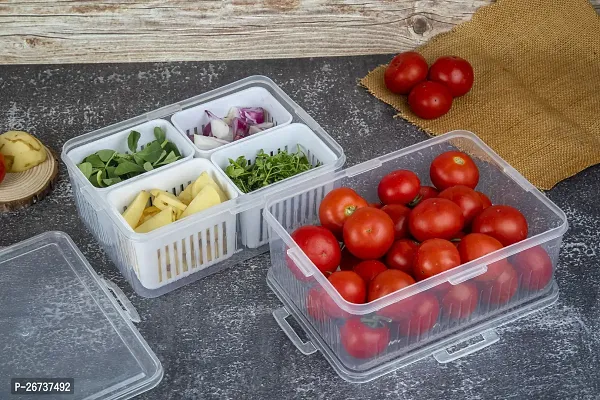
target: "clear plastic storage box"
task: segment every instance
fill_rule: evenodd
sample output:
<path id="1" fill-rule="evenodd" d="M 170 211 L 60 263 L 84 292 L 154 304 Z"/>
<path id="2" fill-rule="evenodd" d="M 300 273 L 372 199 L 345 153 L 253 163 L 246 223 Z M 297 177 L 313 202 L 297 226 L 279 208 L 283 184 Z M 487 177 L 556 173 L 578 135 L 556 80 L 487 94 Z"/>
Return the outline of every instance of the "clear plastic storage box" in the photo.
<path id="1" fill-rule="evenodd" d="M 477 285 L 476 278 L 487 271 L 487 266 L 500 261 L 516 264 L 515 255 L 537 246 L 543 248 L 552 262 L 553 272 L 557 265 L 562 237 L 567 229 L 567 221 L 564 213 L 473 134 L 465 131 L 455 131 L 338 172 L 331 172 L 293 187 L 269 199 L 264 213 L 269 229 L 272 266 L 268 272 L 267 282 L 285 306 L 273 312 L 277 322 L 305 355 L 320 350 L 340 376 L 351 382 L 366 382 L 432 354 L 442 364 L 483 348 L 499 340 L 493 328 L 523 316 L 557 301 L 559 291 L 553 279 L 543 288 L 528 290 L 522 282 L 537 279 L 523 271 L 503 284 L 484 289 Z M 358 305 L 345 301 L 289 236 L 300 225 L 319 224 L 318 211 L 321 200 L 334 187 L 351 187 L 369 202 L 377 201 L 377 183 L 389 172 L 399 169 L 411 169 L 421 178 L 422 184 L 429 185 L 429 165 L 437 155 L 454 148 L 464 151 L 474 159 L 480 170 L 478 190 L 488 195 L 494 204 L 503 204 L 515 206 L 526 216 L 529 226 L 529 235 L 527 239 L 368 303 Z M 400 310 L 406 318 L 390 323 L 390 344 L 377 355 L 367 358 L 356 358 L 349 355 L 342 344 L 341 328 L 349 319 L 378 313 L 384 310 Z M 441 299 L 448 289 L 458 285 L 476 285 L 478 295 L 474 312 L 461 314 L 461 309 L 447 310 L 440 307 Z M 320 290 L 345 318 L 325 318 L 307 302 L 311 290 Z M 309 342 L 302 342 L 285 318 L 292 315 L 309 337 Z M 514 293 L 507 303 L 498 293 Z"/>
<path id="2" fill-rule="evenodd" d="M 345 161 L 343 150 L 311 117 L 267 77 L 253 76 L 206 93 L 70 140 L 63 147 L 62 158 L 67 167 L 77 208 L 82 220 L 138 294 L 147 297 L 155 297 L 262 253 L 268 250 L 267 231 L 262 212 L 266 199 L 276 192 L 286 191 L 289 186 L 316 178 L 339 169 Z M 145 234 L 135 233 L 120 215 L 141 190 L 162 189 L 177 195 L 204 171 L 208 172 L 228 195 L 230 200 Z M 132 129 L 141 132 L 140 145 L 154 140 L 153 130 L 154 126 L 161 126 L 169 139 L 177 145 L 183 155 L 181 160 L 106 188 L 95 188 L 76 166 L 88 155 L 102 149 L 112 149 L 121 152 L 127 152 L 127 137 Z M 295 151 L 299 148 L 306 154 L 315 168 L 248 194 L 241 192 L 223 171 L 229 160 L 244 155 L 251 164 L 258 149 L 274 155 L 283 150 Z M 188 135 L 202 130 L 206 109 L 222 117 L 234 106 L 263 107 L 276 126 L 245 138 L 210 150 L 200 150 L 194 146 Z"/>
<path id="3" fill-rule="evenodd" d="M 108 400 L 129 399 L 155 387 L 163 377 L 162 365 L 132 322 L 140 322 L 139 316 L 129 301 L 116 285 L 99 277 L 69 237 L 61 232 L 48 232 L 0 250 L 0 318 L 2 350 L 0 399 L 16 398 L 29 399 L 44 398 L 81 400 L 86 399 Z M 38 393 L 11 395 L 10 378 L 73 378 L 73 386 L 63 386 L 63 390 L 68 388 L 71 393 L 42 396 Z"/>

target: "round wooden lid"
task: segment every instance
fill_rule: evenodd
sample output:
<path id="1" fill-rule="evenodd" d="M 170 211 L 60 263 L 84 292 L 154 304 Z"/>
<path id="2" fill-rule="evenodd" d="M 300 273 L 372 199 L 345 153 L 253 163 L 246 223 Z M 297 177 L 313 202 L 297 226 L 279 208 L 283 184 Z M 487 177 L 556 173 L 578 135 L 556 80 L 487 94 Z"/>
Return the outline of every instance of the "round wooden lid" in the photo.
<path id="1" fill-rule="evenodd" d="M 46 197 L 52 190 L 58 178 L 59 166 L 59 161 L 52 151 L 46 148 L 48 156 L 45 162 L 24 172 L 18 173 L 8 173 L 0 185 L 0 212 L 5 212 L 12 211 L 27 207 Z"/>

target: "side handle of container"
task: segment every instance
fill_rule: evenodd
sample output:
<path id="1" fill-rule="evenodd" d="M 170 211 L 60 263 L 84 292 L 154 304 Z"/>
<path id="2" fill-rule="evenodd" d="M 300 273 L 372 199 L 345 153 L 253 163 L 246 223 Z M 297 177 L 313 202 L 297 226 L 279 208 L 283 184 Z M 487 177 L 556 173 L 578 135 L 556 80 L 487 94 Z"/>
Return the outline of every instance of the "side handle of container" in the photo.
<path id="1" fill-rule="evenodd" d="M 123 310 L 132 322 L 137 323 L 141 321 L 139 314 L 133 305 L 120 288 L 113 282 L 109 280 L 101 279 L 109 291 L 112 292 L 117 301 Z"/>
<path id="2" fill-rule="evenodd" d="M 310 355 L 318 351 L 311 341 L 303 342 L 295 331 L 287 321 L 286 319 L 291 315 L 285 307 L 281 307 L 273 311 L 273 316 L 276 321 L 281 328 L 288 337 L 292 343 L 296 346 L 301 353 L 305 355 Z"/>
<path id="3" fill-rule="evenodd" d="M 442 364 L 450 362 L 476 352 L 495 343 L 499 340 L 499 336 L 494 329 L 482 332 L 479 334 L 466 339 L 453 345 L 452 347 L 457 345 L 465 341 L 480 337 L 484 339 L 454 352 L 450 353 L 447 348 L 443 350 L 434 353 L 433 356 L 438 362 Z"/>

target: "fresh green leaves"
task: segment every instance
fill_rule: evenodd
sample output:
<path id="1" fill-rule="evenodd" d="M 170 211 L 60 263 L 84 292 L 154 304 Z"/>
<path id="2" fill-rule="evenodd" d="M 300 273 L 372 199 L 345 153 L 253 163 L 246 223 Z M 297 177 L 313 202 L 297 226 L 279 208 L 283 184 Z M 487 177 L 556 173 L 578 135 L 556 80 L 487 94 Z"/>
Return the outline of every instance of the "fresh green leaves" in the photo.
<path id="1" fill-rule="evenodd" d="M 225 171 L 226 173 L 243 193 L 249 193 L 253 191 L 309 170 L 313 168 L 307 157 L 298 145 L 298 150 L 294 153 L 290 154 L 285 150 L 273 155 L 266 154 L 262 149 L 258 153 L 253 164 L 249 164 L 244 156 L 239 157 L 235 160 L 229 159 L 230 164 Z"/>
<path id="2" fill-rule="evenodd" d="M 166 133 L 159 127 L 154 127 L 154 135 L 156 140 L 147 144 L 138 152 L 138 144 L 142 134 L 136 131 L 131 131 L 126 143 L 131 153 L 119 153 L 113 150 L 101 150 L 86 157 L 78 166 L 86 178 L 96 187 L 107 187 L 168 164 L 175 162 L 182 157 L 176 145 L 166 139 Z"/>

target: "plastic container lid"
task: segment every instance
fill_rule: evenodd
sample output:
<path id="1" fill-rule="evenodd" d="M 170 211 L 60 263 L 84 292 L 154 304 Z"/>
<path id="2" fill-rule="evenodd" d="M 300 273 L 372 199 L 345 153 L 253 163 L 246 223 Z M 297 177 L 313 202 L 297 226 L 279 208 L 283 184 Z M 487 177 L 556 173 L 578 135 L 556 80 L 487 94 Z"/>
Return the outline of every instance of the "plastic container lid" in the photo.
<path id="1" fill-rule="evenodd" d="M 131 321 L 139 318 L 130 303 L 115 285 L 99 278 L 68 235 L 61 232 L 48 232 L 0 251 L 0 352 L 2 360 L 0 364 L 0 376 L 8 380 L 12 378 L 74 378 L 74 393 L 52 398 L 85 399 L 128 399 L 157 386 L 163 375 L 162 365 Z M 0 398 L 10 398 L 10 385 L 4 383 L 0 388 Z M 122 308 L 109 290 L 109 285 L 126 309 Z"/>

